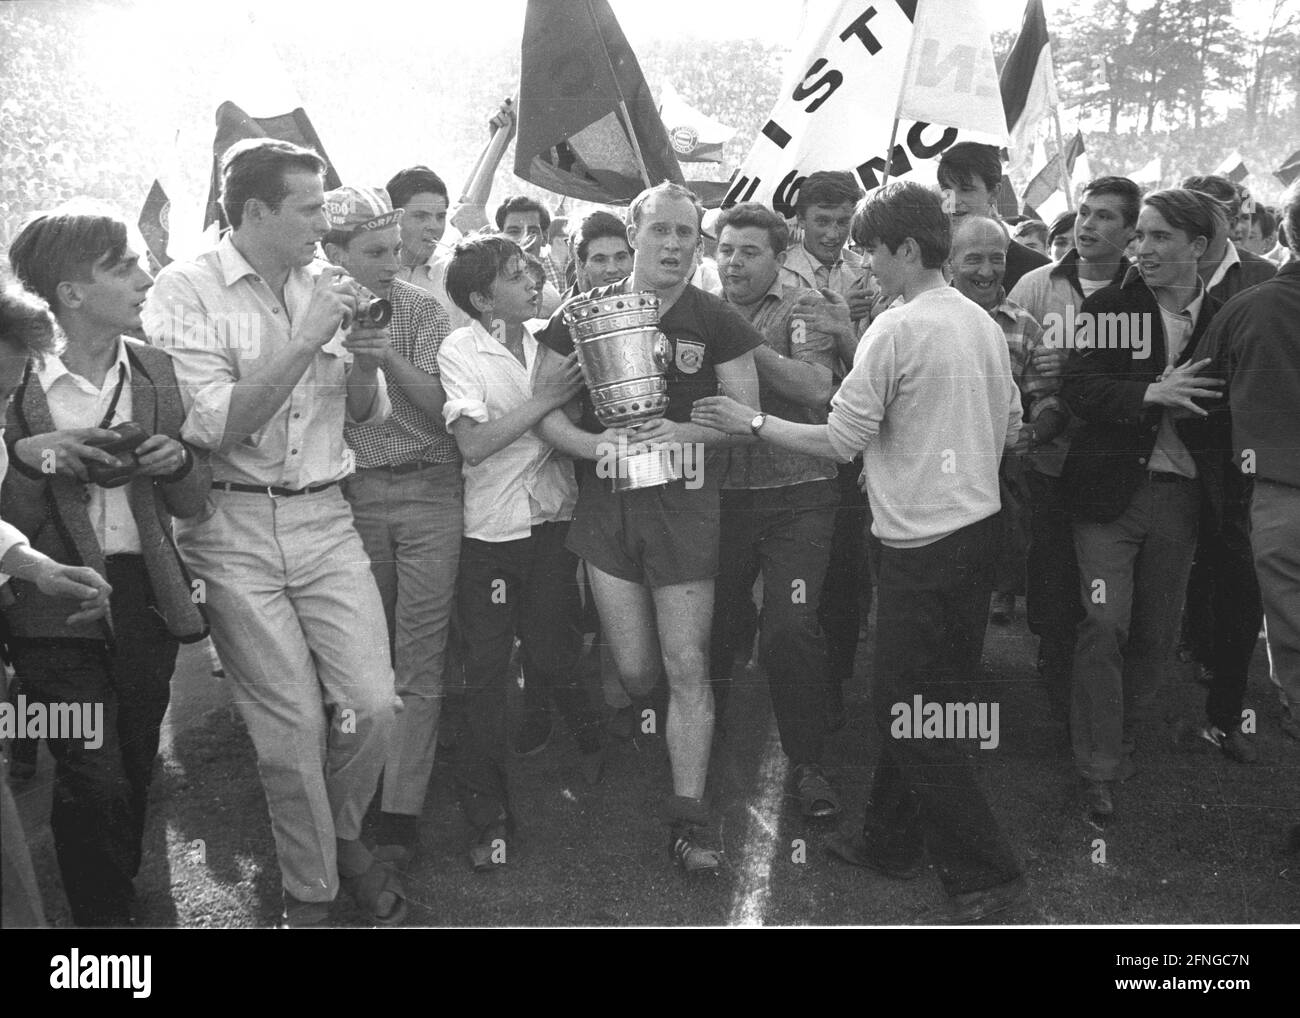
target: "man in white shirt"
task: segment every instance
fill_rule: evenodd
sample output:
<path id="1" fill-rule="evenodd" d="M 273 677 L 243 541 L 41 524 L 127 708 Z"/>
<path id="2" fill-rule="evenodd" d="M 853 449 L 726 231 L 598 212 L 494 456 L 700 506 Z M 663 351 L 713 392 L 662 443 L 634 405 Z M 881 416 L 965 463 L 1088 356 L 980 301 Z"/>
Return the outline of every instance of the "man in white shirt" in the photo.
<path id="1" fill-rule="evenodd" d="M 223 204 L 233 228 L 215 248 L 191 262 L 174 262 L 161 272 L 146 308 L 146 328 L 172 355 L 189 410 L 184 435 L 213 454 L 213 485 L 207 512 L 178 529 L 178 542 L 194 575 L 203 580 L 216 644 L 257 752 L 279 857 L 288 925 L 323 925 L 342 881 L 375 923 L 399 923 L 405 914 L 404 893 L 391 872 L 360 842 L 361 824 L 385 762 L 396 699 L 383 606 L 366 553 L 339 485 L 356 463 L 344 440 L 344 424 L 378 424 L 391 409 L 379 365 L 389 345 L 386 331 L 353 325 L 343 340 L 341 330 L 356 308 L 357 286 L 337 269 L 315 264 L 318 244 L 328 231 L 322 177 L 324 164 L 315 153 L 283 142 L 260 139 L 237 143 L 223 156 Z"/>
<path id="2" fill-rule="evenodd" d="M 974 778 L 955 731 L 938 738 L 920 738 L 920 722 L 900 724 L 905 714 L 975 699 L 992 576 L 999 502 L 998 467 L 1004 449 L 1014 445 L 1021 427 L 1020 403 L 1003 334 L 987 313 L 947 284 L 941 270 L 950 248 L 950 224 L 938 194 L 913 182 L 890 183 L 867 198 L 854 218 L 853 236 L 870 254 L 871 268 L 888 300 L 901 295 L 906 303 L 879 316 L 861 339 L 854 365 L 833 399 L 828 425 L 794 423 L 757 412 L 723 395 L 697 400 L 692 420 L 734 434 L 750 433 L 781 448 L 846 461 L 865 448 L 864 473 L 874 519 L 872 532 L 881 539 L 874 716 L 885 736 L 871 791 L 871 805 L 861 837 L 836 835 L 826 847 L 844 861 L 904 880 L 921 874 L 927 853 L 948 893 L 952 922 L 974 922 L 1025 898 L 1020 867 Z"/>

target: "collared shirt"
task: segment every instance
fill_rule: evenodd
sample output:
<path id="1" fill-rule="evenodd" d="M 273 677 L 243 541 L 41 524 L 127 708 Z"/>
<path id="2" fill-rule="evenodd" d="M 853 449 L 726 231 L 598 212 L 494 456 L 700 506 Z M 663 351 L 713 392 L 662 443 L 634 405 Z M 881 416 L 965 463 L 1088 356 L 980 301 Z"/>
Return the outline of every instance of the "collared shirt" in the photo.
<path id="1" fill-rule="evenodd" d="M 388 387 L 393 410 L 387 421 L 374 425 L 346 425 L 345 439 L 356 455 L 358 469 L 400 465 L 411 462 L 439 463 L 456 462 L 460 459 L 455 441 L 447 434 L 441 418 L 432 418 L 414 404 L 399 384 Z M 391 348 L 419 370 L 437 378 L 439 371 L 437 360 L 438 349 L 450 331 L 446 314 L 434 296 L 398 280 L 393 283 L 389 297 L 393 310 L 389 331 Z"/>
<path id="2" fill-rule="evenodd" d="M 533 524 L 571 520 L 578 495 L 573 463 L 529 429 L 513 442 L 474 466 L 464 463 L 464 536 L 493 543 L 528 538 Z M 501 417 L 532 396 L 532 381 L 539 354 L 538 343 L 525 327 L 523 339 L 524 365 L 476 320 L 470 326 L 453 331 L 442 344 L 438 357 L 445 394 L 444 417 L 448 430 L 461 416 L 482 424 Z"/>
<path id="3" fill-rule="evenodd" d="M 355 458 L 344 442 L 344 423 L 377 424 L 388 416 L 390 405 L 382 373 L 367 418 L 354 422 L 347 414 L 347 375 L 350 359 L 343 348 L 341 331 L 316 354 L 289 394 L 265 424 L 254 433 L 225 438 L 230 404 L 236 383 L 259 368 L 290 343 L 295 326 L 305 315 L 320 265 L 291 270 L 284 286 L 284 305 L 226 235 L 216 248 L 189 262 L 173 262 L 160 272 L 145 305 L 145 330 L 153 342 L 169 351 L 188 414 L 182 435 L 189 443 L 212 450 L 213 481 L 299 489 L 340 480 L 352 472 Z"/>
<path id="4" fill-rule="evenodd" d="M 1148 463 L 1148 470 L 1171 473 L 1193 479 L 1197 477 L 1197 469 L 1193 458 L 1176 432 L 1170 411 L 1166 409 L 1162 414 L 1156 441 Z M 1165 337 L 1167 365 L 1171 367 L 1178 361 L 1194 329 L 1206 292 L 1198 277 L 1198 294 L 1182 312 L 1169 310 L 1162 302 L 1159 306 Z"/>
<path id="5" fill-rule="evenodd" d="M 1214 272 L 1209 279 L 1205 281 L 1205 290 L 1212 290 L 1221 282 L 1232 266 L 1240 263 L 1241 259 L 1236 247 L 1233 243 L 1227 242 L 1224 256 L 1216 267 Z"/>
<path id="6" fill-rule="evenodd" d="M 119 337 L 117 355 L 99 387 L 70 371 L 59 356 L 45 355 L 43 368 L 33 373 L 42 386 L 55 427 L 59 430 L 100 426 L 111 405 L 120 380 L 121 390 L 111 417 L 103 426 L 110 427 L 131 420 L 133 409 L 131 371 L 125 345 Z M 86 487 L 87 506 L 90 522 L 104 555 L 141 554 L 139 531 L 129 504 L 128 485 L 109 489 L 89 483 Z"/>
<path id="7" fill-rule="evenodd" d="M 1059 396 L 1061 382 L 1059 377 L 1049 378 L 1042 375 L 1033 367 L 1032 354 L 1034 350 L 1043 347 L 1043 330 L 1031 314 L 1006 296 L 1005 289 L 1000 289 L 998 302 L 988 313 L 998 325 L 1007 341 L 1012 372 L 1026 409 L 1025 421 L 1014 449 L 1018 454 L 1027 451 L 1031 423 L 1048 408 L 1065 412 L 1065 405 Z"/>
<path id="8" fill-rule="evenodd" d="M 785 450 L 764 442 L 758 444 L 710 450 L 708 464 L 722 469 L 721 487 L 732 489 L 768 489 L 833 478 L 838 474 L 834 461 Z M 794 335 L 792 313 L 801 296 L 816 292 L 802 287 L 790 287 L 783 284 L 779 272 L 768 291 L 757 301 L 749 305 L 729 303 L 761 333 L 765 344 L 780 355 L 808 363 L 819 364 L 833 374 L 838 362 L 830 336 L 806 333 L 801 327 Z M 779 396 L 762 381 L 760 370 L 760 407 L 773 416 L 799 423 L 825 424 L 827 417 L 826 408 L 814 410 Z"/>
<path id="9" fill-rule="evenodd" d="M 842 250 L 840 256 L 832 266 L 826 266 L 801 243 L 788 248 L 784 253 L 780 276 L 781 282 L 788 286 L 798 286 L 813 289 L 829 288 L 847 300 L 850 288 L 863 276 L 864 266 L 861 256 L 846 248 Z"/>

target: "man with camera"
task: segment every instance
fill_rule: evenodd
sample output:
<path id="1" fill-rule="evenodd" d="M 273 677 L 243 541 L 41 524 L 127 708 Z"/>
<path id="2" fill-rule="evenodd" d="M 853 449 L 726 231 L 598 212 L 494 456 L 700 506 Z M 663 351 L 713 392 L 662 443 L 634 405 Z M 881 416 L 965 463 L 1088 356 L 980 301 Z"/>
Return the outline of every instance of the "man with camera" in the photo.
<path id="1" fill-rule="evenodd" d="M 358 469 L 343 485 L 384 602 L 398 693 L 404 706 L 397 719 L 385 769 L 376 856 L 405 865 L 416 851 L 416 828 L 432 770 L 442 696 L 441 680 L 459 558 L 463 509 L 459 451 L 441 421 L 445 398 L 436 357 L 449 331 L 448 316 L 431 293 L 395 278 L 400 268 L 402 210 L 394 211 L 385 190 L 342 186 L 325 196 L 330 229 L 323 246 L 327 257 L 371 293 L 369 321 L 387 325 L 390 340 L 381 365 L 390 386 L 392 413 L 383 423 L 346 425 L 345 435 Z"/>
<path id="2" fill-rule="evenodd" d="M 178 528 L 178 542 L 195 577 L 203 582 L 216 644 L 257 753 L 281 866 L 287 925 L 322 925 L 342 883 L 374 922 L 399 923 L 405 912 L 404 895 L 393 874 L 360 841 L 361 824 L 386 759 L 396 700 L 382 601 L 339 482 L 352 472 L 353 456 L 344 441 L 344 424 L 378 424 L 389 415 L 389 399 L 379 367 L 389 348 L 386 330 L 354 321 L 360 288 L 337 269 L 312 264 L 329 227 L 322 181 L 324 163 L 314 152 L 277 140 L 256 138 L 233 145 L 222 159 L 222 202 L 232 229 L 214 249 L 189 262 L 174 262 L 161 272 L 146 310 L 146 326 L 155 340 L 170 348 L 189 412 L 184 435 L 212 453 L 214 481 L 206 513 Z"/>
<path id="3" fill-rule="evenodd" d="M 42 702 L 53 712 L 76 704 L 82 717 L 99 718 L 99 733 L 83 729 L 81 739 L 51 732 L 47 742 L 58 764 L 51 822 L 59 864 L 73 920 L 79 926 L 125 925 L 130 922 L 134 878 L 140 865 L 148 790 L 179 642 L 193 642 L 207 634 L 206 624 L 171 538 L 171 519 L 200 513 L 211 481 L 207 463 L 180 439 L 185 411 L 167 354 L 122 334 L 141 326 L 141 306 L 152 281 L 129 244 L 126 224 L 111 215 L 65 209 L 36 217 L 10 247 L 10 263 L 21 283 L 49 303 L 67 342 L 60 352 L 29 363 L 8 410 L 5 438 L 11 467 L 4 483 L 0 515 L 26 535 L 36 551 L 105 576 L 113 591 L 107 618 L 84 611 L 70 615 L 67 597 L 19 574 L 11 582 L 16 601 L 5 610 L 7 637 L 28 703 Z"/>

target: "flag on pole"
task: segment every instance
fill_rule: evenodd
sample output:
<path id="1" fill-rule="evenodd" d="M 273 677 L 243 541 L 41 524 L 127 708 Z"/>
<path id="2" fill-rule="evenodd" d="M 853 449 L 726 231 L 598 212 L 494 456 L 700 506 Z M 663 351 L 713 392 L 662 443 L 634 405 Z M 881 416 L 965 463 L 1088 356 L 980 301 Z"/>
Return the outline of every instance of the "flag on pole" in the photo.
<path id="1" fill-rule="evenodd" d="M 661 88 L 660 115 L 674 152 L 680 161 L 699 162 L 722 162 L 722 146 L 735 135 L 736 130 L 711 118 L 687 104 L 668 81 L 664 81 Z"/>
<path id="2" fill-rule="evenodd" d="M 173 261 L 168 252 L 171 203 L 159 180 L 155 179 L 147 195 L 138 220 L 138 225 L 149 252 L 160 269 Z"/>
<path id="3" fill-rule="evenodd" d="M 514 173 L 550 191 L 597 203 L 627 202 L 649 185 L 667 180 L 684 184 L 682 173 L 638 62 L 606 0 L 529 0 L 522 44 L 519 113 Z"/>
<path id="4" fill-rule="evenodd" d="M 892 98 L 899 94 L 919 6 L 933 0 L 909 0 L 867 5 L 858 0 L 819 0 L 817 4 L 790 5 L 788 31 L 797 37 L 779 97 L 728 191 L 724 205 L 753 200 L 769 205 L 785 216 L 792 215 L 798 188 L 809 173 L 821 170 L 852 171 L 867 191 L 879 187 L 888 160 L 890 176 L 933 185 L 937 180 L 937 162 L 943 151 L 961 140 L 1002 146 L 1008 138 L 989 47 L 987 75 L 980 55 L 988 46 L 987 36 L 982 44 L 970 25 L 945 17 L 938 27 L 947 32 L 913 69 L 918 82 L 926 82 L 909 103 L 946 92 L 948 104 L 936 121 L 900 121 L 894 148 L 885 155 L 897 108 Z M 964 120 L 967 106 L 984 111 L 996 106 L 992 135 L 952 125 L 954 110 Z"/>
<path id="5" fill-rule="evenodd" d="M 216 115 L 216 131 L 213 147 L 213 165 L 204 223 L 204 229 L 216 222 L 223 231 L 228 224 L 220 204 L 221 164 L 222 155 L 235 143 L 243 139 L 269 137 L 289 142 L 313 150 L 326 161 L 324 188 L 328 191 L 341 187 L 341 181 L 305 111 L 300 106 L 285 114 L 259 118 L 251 117 L 233 102 L 224 102 L 218 108 Z"/>
<path id="6" fill-rule="evenodd" d="M 1000 146 L 1008 143 L 1007 122 L 998 85 L 995 60 L 981 4 L 975 0 L 918 0 L 897 109 L 897 117 L 966 129 L 992 137 Z"/>
<path id="7" fill-rule="evenodd" d="M 1250 174 L 1239 151 L 1234 151 L 1226 157 L 1213 172 L 1216 175 L 1225 177 L 1235 184 L 1242 180 Z"/>
<path id="8" fill-rule="evenodd" d="M 1000 75 L 999 82 L 1009 136 L 1010 171 L 1019 181 L 1029 176 L 1035 134 L 1059 103 L 1047 26 L 1042 0 L 1029 0 L 1025 10 L 1020 31 Z"/>
<path id="9" fill-rule="evenodd" d="M 1022 199 L 1024 205 L 1031 207 L 1039 213 L 1039 218 L 1051 217 L 1057 211 L 1063 211 L 1066 204 L 1063 194 L 1060 199 L 1062 209 L 1056 210 L 1054 205 L 1049 205 L 1049 199 L 1061 193 L 1062 176 L 1061 163 L 1061 153 L 1052 154 L 1031 178 Z M 1080 161 L 1083 161 L 1083 172 L 1088 172 L 1083 137 L 1080 131 L 1076 133 L 1065 146 L 1065 177 L 1069 179 L 1073 188 L 1080 179 Z"/>
<path id="10" fill-rule="evenodd" d="M 1274 176 L 1285 186 L 1289 186 L 1291 182 L 1300 177 L 1300 150 L 1297 150 L 1286 159 L 1281 167 L 1274 171 Z"/>

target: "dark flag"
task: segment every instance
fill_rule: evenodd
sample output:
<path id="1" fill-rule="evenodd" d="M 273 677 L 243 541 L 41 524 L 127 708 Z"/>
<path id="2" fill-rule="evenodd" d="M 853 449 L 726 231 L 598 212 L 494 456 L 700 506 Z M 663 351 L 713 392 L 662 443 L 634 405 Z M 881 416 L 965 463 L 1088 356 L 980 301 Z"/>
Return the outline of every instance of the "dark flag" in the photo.
<path id="1" fill-rule="evenodd" d="M 1297 150 L 1286 159 L 1281 167 L 1275 171 L 1274 175 L 1282 182 L 1284 186 L 1288 186 L 1300 176 L 1300 150 Z"/>
<path id="2" fill-rule="evenodd" d="M 667 180 L 684 184 L 681 170 L 641 69 L 606 0 L 529 0 L 524 27 L 515 174 L 553 192 L 599 203 L 628 202 L 648 185 Z"/>
<path id="3" fill-rule="evenodd" d="M 1234 184 L 1240 183 L 1250 173 L 1239 151 L 1234 151 L 1222 161 L 1220 165 L 1214 170 L 1214 174 L 1225 177 Z"/>
<path id="4" fill-rule="evenodd" d="M 228 224 L 219 203 L 221 158 L 229 147 L 238 141 L 249 138 L 269 137 L 289 142 L 313 150 L 326 161 L 324 188 L 328 191 L 341 187 L 341 182 L 320 141 L 319 137 L 301 106 L 288 113 L 264 118 L 251 117 L 231 101 L 219 105 L 216 115 L 216 131 L 213 148 L 214 158 L 204 223 L 204 229 L 216 221 L 223 231 Z"/>
<path id="5" fill-rule="evenodd" d="M 1021 28 L 999 78 L 1001 95 L 1010 139 L 1010 147 L 1014 168 L 1028 176 L 1032 156 L 1034 135 L 1040 122 L 1055 111 L 1059 102 L 1055 85 L 1053 64 L 1047 26 L 1041 0 L 1028 0 Z"/>
<path id="6" fill-rule="evenodd" d="M 150 189 L 143 206 L 138 221 L 138 225 L 149 252 L 159 268 L 166 266 L 172 260 L 168 253 L 170 202 L 159 181 L 155 180 Z"/>

